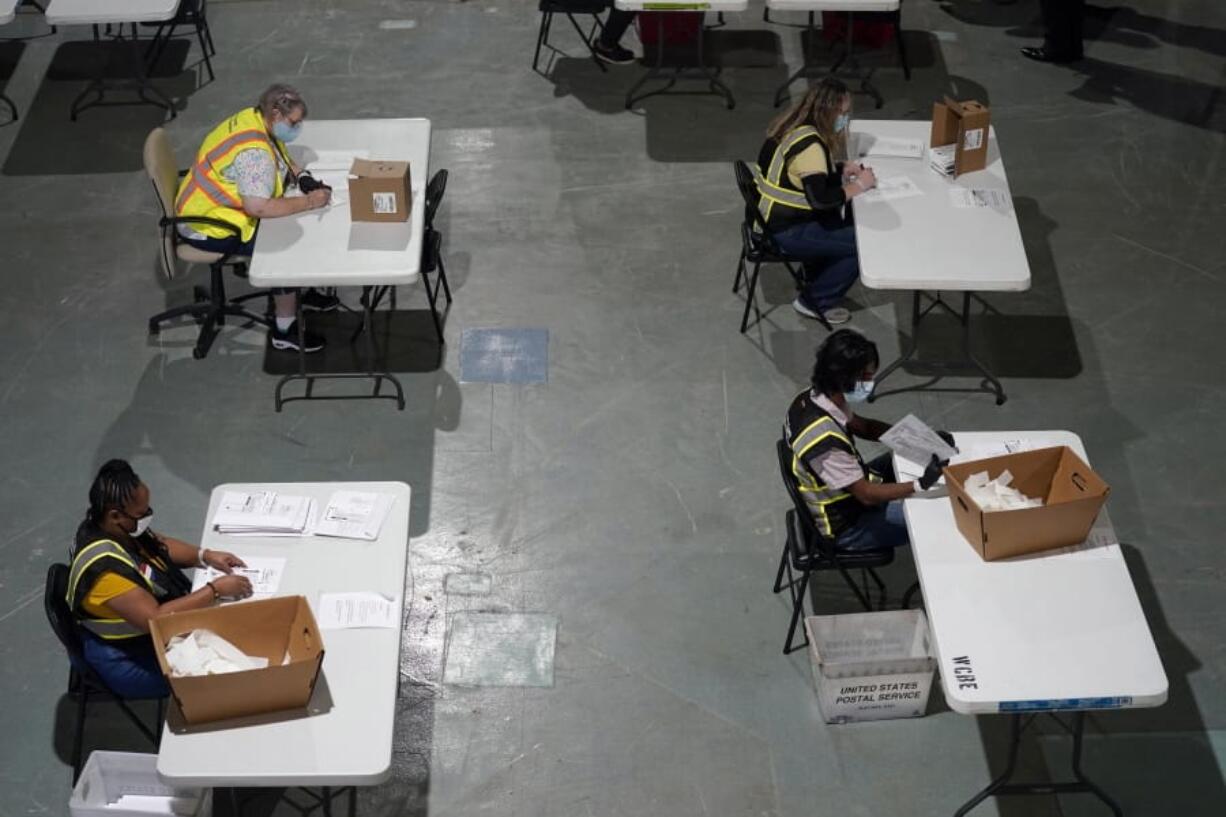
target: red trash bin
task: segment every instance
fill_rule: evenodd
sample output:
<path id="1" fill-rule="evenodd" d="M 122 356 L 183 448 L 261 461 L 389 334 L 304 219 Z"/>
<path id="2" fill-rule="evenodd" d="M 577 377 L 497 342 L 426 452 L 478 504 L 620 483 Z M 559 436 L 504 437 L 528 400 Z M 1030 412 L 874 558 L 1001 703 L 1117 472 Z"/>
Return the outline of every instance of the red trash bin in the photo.
<path id="1" fill-rule="evenodd" d="M 704 17 L 702 12 L 653 11 L 638 13 L 635 21 L 640 40 L 646 48 L 655 46 L 662 32 L 664 45 L 675 45 L 695 42 L 702 32 Z"/>

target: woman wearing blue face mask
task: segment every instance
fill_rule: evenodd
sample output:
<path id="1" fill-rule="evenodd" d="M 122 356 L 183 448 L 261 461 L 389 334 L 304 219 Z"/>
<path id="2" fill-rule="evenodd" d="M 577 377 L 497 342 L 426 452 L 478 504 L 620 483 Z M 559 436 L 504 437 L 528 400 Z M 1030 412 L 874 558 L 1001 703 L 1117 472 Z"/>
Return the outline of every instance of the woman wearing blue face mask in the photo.
<path id="1" fill-rule="evenodd" d="M 298 137 L 308 109 L 300 94 L 290 86 L 277 84 L 265 89 L 256 106 L 235 113 L 206 135 L 194 163 L 181 182 L 176 198 L 176 215 L 183 218 L 198 216 L 226 223 L 230 228 L 212 222 L 181 223 L 178 228 L 182 240 L 203 250 L 235 256 L 251 257 L 260 219 L 282 217 L 328 206 L 331 190 L 322 187 L 302 196 L 284 197 L 287 179 L 296 180 L 303 170 L 291 159 L 285 145 Z M 274 295 L 276 318 L 269 335 L 274 349 L 297 350 L 300 336 L 294 324 L 298 294 L 293 290 L 275 290 Z M 301 295 L 303 311 L 333 311 L 340 305 L 336 297 L 308 289 Z M 311 332 L 304 332 L 305 351 L 314 352 L 323 348 L 323 339 Z"/>
<path id="2" fill-rule="evenodd" d="M 825 78 L 795 105 L 772 122 L 758 157 L 757 187 L 760 195 L 759 205 L 769 230 L 783 250 L 805 262 L 806 284 L 792 305 L 800 314 L 814 319 L 822 314 L 831 325 L 849 321 L 849 311 L 836 305 L 860 275 L 854 231 L 846 205 L 851 198 L 877 186 L 873 172 L 857 162 L 838 161 L 847 154 L 846 143 L 852 96 L 841 80 Z"/>
<path id="3" fill-rule="evenodd" d="M 235 567 L 245 566 L 241 559 L 228 552 L 202 549 L 150 530 L 153 515 L 149 491 L 125 460 L 110 460 L 101 467 L 89 490 L 89 509 L 75 536 L 66 600 L 78 622 L 84 658 L 114 693 L 127 698 L 161 698 L 169 693 L 148 635 L 150 619 L 163 614 L 206 607 L 222 597 L 241 598 L 252 594 L 248 578 L 230 573 Z M 226 574 L 192 593 L 191 582 L 179 568 L 208 565 Z"/>
<path id="4" fill-rule="evenodd" d="M 853 438 L 876 440 L 889 428 L 888 424 L 856 415 L 850 405 L 865 401 L 872 391 L 879 360 L 875 344 L 848 328 L 834 331 L 818 349 L 811 380 L 812 387 L 794 398 L 784 421 L 784 434 L 792 450 L 792 473 L 822 535 L 834 541 L 836 548 L 843 550 L 882 550 L 909 544 L 901 503 L 902 499 L 929 488 L 939 480 L 944 463 L 932 462 L 918 482 L 897 483 L 889 453 L 866 463 L 859 454 Z"/>

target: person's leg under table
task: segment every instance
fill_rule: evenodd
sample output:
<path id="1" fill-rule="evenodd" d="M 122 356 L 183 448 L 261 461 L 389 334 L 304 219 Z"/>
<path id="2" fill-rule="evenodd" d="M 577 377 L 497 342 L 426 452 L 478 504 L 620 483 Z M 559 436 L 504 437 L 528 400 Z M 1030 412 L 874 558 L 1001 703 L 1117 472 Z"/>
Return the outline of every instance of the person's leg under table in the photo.
<path id="1" fill-rule="evenodd" d="M 871 507 L 865 510 L 853 526 L 839 535 L 835 543 L 837 550 L 849 552 L 858 551 L 885 550 L 910 545 L 901 500 L 895 500 L 880 506 Z"/>
<path id="2" fill-rule="evenodd" d="M 170 693 L 150 641 L 146 637 L 147 649 L 134 645 L 119 646 L 89 635 L 83 635 L 82 640 L 83 652 L 86 660 L 113 692 L 121 697 L 131 699 L 149 699 L 165 697 Z"/>
<path id="3" fill-rule="evenodd" d="M 835 306 L 859 277 L 859 266 L 853 225 L 847 224 L 830 230 L 814 221 L 795 226 L 773 235 L 781 249 L 804 262 L 806 269 L 806 283 L 801 295 L 802 303 L 811 309 L 823 311 Z"/>

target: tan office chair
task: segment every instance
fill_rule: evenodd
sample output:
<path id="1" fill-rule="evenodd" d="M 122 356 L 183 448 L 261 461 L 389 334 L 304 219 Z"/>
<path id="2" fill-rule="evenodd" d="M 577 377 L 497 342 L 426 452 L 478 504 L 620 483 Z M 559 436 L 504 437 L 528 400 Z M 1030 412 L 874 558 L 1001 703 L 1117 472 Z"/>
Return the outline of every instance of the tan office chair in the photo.
<path id="1" fill-rule="evenodd" d="M 181 240 L 177 228 L 181 224 L 207 224 L 229 230 L 238 235 L 238 228 L 224 221 L 202 217 L 182 218 L 175 216 L 174 205 L 180 174 L 166 131 L 159 127 L 151 131 L 145 142 L 143 154 L 145 170 L 153 185 L 161 211 L 159 222 L 159 255 L 165 275 L 172 281 L 176 276 L 176 261 L 182 261 L 189 264 L 207 264 L 210 269 L 210 288 L 194 287 L 195 303 L 169 309 L 149 318 L 149 333 L 158 334 L 162 323 L 183 316 L 191 316 L 201 325 L 193 356 L 198 360 L 206 356 L 226 316 L 240 317 L 265 326 L 271 326 L 271 294 L 263 291 L 251 293 L 230 299 L 226 297 L 223 274 L 225 267 L 231 267 L 236 275 L 244 278 L 249 258 L 201 250 Z M 241 303 L 258 298 L 266 299 L 265 315 L 258 315 L 243 308 Z"/>

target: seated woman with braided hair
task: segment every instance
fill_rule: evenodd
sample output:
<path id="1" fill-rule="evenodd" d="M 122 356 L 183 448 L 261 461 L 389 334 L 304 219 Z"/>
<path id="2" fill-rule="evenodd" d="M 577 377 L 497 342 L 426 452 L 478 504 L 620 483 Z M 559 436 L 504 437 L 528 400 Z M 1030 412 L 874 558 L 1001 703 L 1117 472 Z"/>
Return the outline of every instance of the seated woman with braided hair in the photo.
<path id="1" fill-rule="evenodd" d="M 248 597 L 252 591 L 248 578 L 232 574 L 232 568 L 245 566 L 242 560 L 230 553 L 199 548 L 179 540 L 153 532 L 149 527 L 153 515 L 149 490 L 126 461 L 114 459 L 103 464 L 89 490 L 89 508 L 76 533 L 66 599 L 80 627 L 85 660 L 118 696 L 134 698 L 154 698 L 169 694 L 148 635 L 150 619 L 162 614 L 208 607 L 222 597 L 235 598 Z M 179 568 L 205 566 L 227 573 L 192 593 L 190 580 Z"/>

